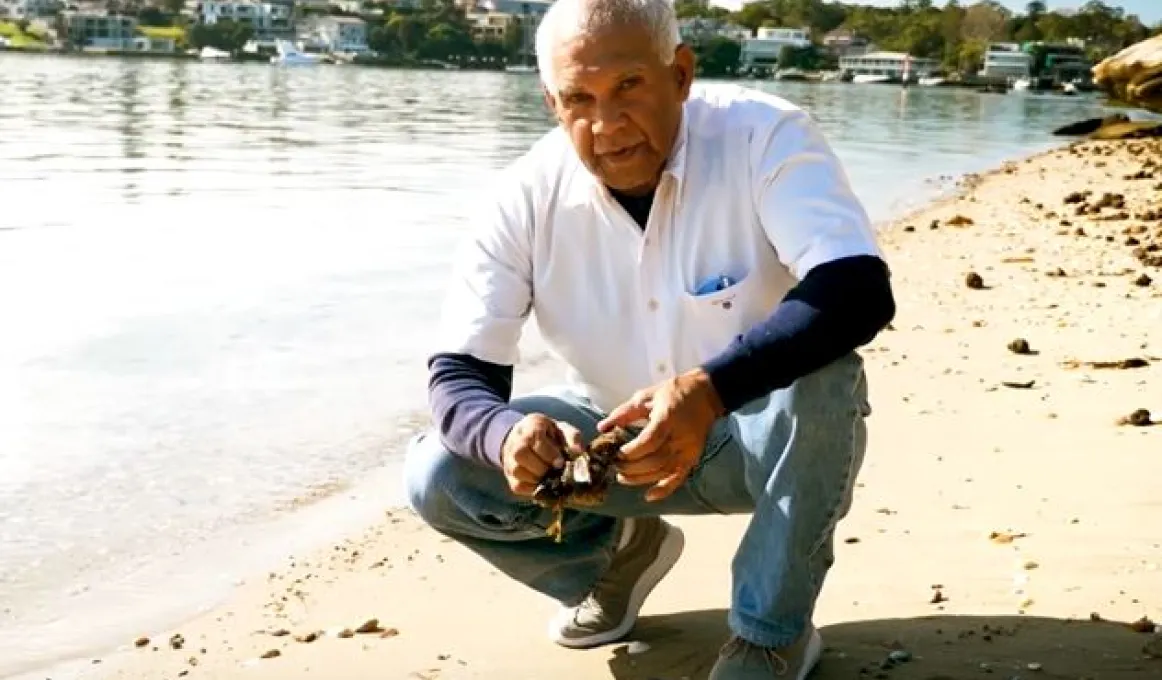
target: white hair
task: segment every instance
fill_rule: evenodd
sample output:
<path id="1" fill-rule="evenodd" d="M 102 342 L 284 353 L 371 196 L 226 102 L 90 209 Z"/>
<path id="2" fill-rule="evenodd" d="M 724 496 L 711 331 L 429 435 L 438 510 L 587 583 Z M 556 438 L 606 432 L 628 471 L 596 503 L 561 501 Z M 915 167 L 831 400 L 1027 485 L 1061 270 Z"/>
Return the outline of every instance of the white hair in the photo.
<path id="1" fill-rule="evenodd" d="M 651 36 L 652 43 L 663 63 L 671 64 L 680 39 L 678 24 L 672 0 L 557 0 L 550 7 L 536 29 L 535 48 L 539 73 L 543 84 L 553 95 L 557 92 L 553 62 L 554 52 L 560 43 L 581 36 L 586 36 L 611 27 L 637 24 L 645 28 Z"/>

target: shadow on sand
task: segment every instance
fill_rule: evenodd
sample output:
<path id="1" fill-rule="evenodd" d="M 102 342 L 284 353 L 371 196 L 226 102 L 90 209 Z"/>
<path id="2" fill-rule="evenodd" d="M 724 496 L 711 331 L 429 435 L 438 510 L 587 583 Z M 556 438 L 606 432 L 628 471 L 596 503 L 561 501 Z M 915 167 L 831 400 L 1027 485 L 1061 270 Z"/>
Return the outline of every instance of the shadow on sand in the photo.
<path id="1" fill-rule="evenodd" d="M 935 616 L 918 618 L 870 620 L 822 627 L 826 650 L 811 680 L 855 680 L 875 678 L 895 680 L 1016 680 L 1063 680 L 1162 680 L 1162 659 L 1149 657 L 1143 650 L 1148 643 L 1158 644 L 1153 635 L 1134 632 L 1126 624 L 1043 618 L 1031 616 Z M 641 619 L 630 639 L 650 645 L 648 650 L 630 655 L 627 643 L 616 646 L 609 662 L 612 677 L 622 680 L 704 680 L 727 633 L 725 609 L 687 612 Z M 909 652 L 909 661 L 883 667 L 893 649 Z"/>

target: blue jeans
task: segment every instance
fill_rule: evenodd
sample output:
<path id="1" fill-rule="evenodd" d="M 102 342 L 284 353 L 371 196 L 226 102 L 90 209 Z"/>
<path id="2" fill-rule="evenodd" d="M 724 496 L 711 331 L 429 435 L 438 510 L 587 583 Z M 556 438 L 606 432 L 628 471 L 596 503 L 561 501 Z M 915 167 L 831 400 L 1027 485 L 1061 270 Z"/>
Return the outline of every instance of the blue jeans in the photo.
<path id="1" fill-rule="evenodd" d="M 833 562 L 834 527 L 850 508 L 853 488 L 866 449 L 865 417 L 870 414 L 862 359 L 853 352 L 788 387 L 754 401 L 716 422 L 698 465 L 682 487 L 664 501 L 645 502 L 644 488 L 615 485 L 604 504 L 593 509 L 566 511 L 562 544 L 545 536 L 552 513 L 510 492 L 502 473 L 449 453 L 434 433 L 419 434 L 409 445 L 404 469 L 411 506 L 432 528 L 464 544 L 505 574 L 569 606 L 582 600 L 609 565 L 618 517 L 752 513 L 732 563 L 732 600 L 728 624 L 734 633 L 755 644 L 781 648 L 798 637 L 810 621 L 825 576 Z M 512 400 L 512 407 L 527 413 L 538 412 L 576 426 L 587 439 L 593 437 L 602 414 L 587 400 L 565 389 L 551 389 Z"/>

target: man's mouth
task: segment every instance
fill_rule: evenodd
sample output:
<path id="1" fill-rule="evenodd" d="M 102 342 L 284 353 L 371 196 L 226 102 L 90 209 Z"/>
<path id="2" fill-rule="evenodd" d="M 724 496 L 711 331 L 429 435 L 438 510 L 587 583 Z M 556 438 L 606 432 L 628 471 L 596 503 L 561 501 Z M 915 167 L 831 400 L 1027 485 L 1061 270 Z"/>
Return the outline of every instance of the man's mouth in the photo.
<path id="1" fill-rule="evenodd" d="M 604 161 L 616 163 L 628 160 L 634 156 L 642 147 L 644 143 L 638 143 L 619 148 L 619 149 L 598 154 L 600 158 Z"/>

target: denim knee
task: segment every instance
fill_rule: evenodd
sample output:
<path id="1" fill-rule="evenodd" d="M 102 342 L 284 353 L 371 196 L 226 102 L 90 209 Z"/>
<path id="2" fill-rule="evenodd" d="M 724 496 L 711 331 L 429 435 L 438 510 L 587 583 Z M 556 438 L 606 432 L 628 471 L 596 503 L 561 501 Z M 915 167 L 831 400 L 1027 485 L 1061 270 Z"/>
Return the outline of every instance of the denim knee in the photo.
<path id="1" fill-rule="evenodd" d="M 428 524 L 438 528 L 445 513 L 448 490 L 457 476 L 456 468 L 463 464 L 444 447 L 434 432 L 424 432 L 413 437 L 406 450 L 404 468 L 404 485 L 409 505 L 416 514 Z"/>

